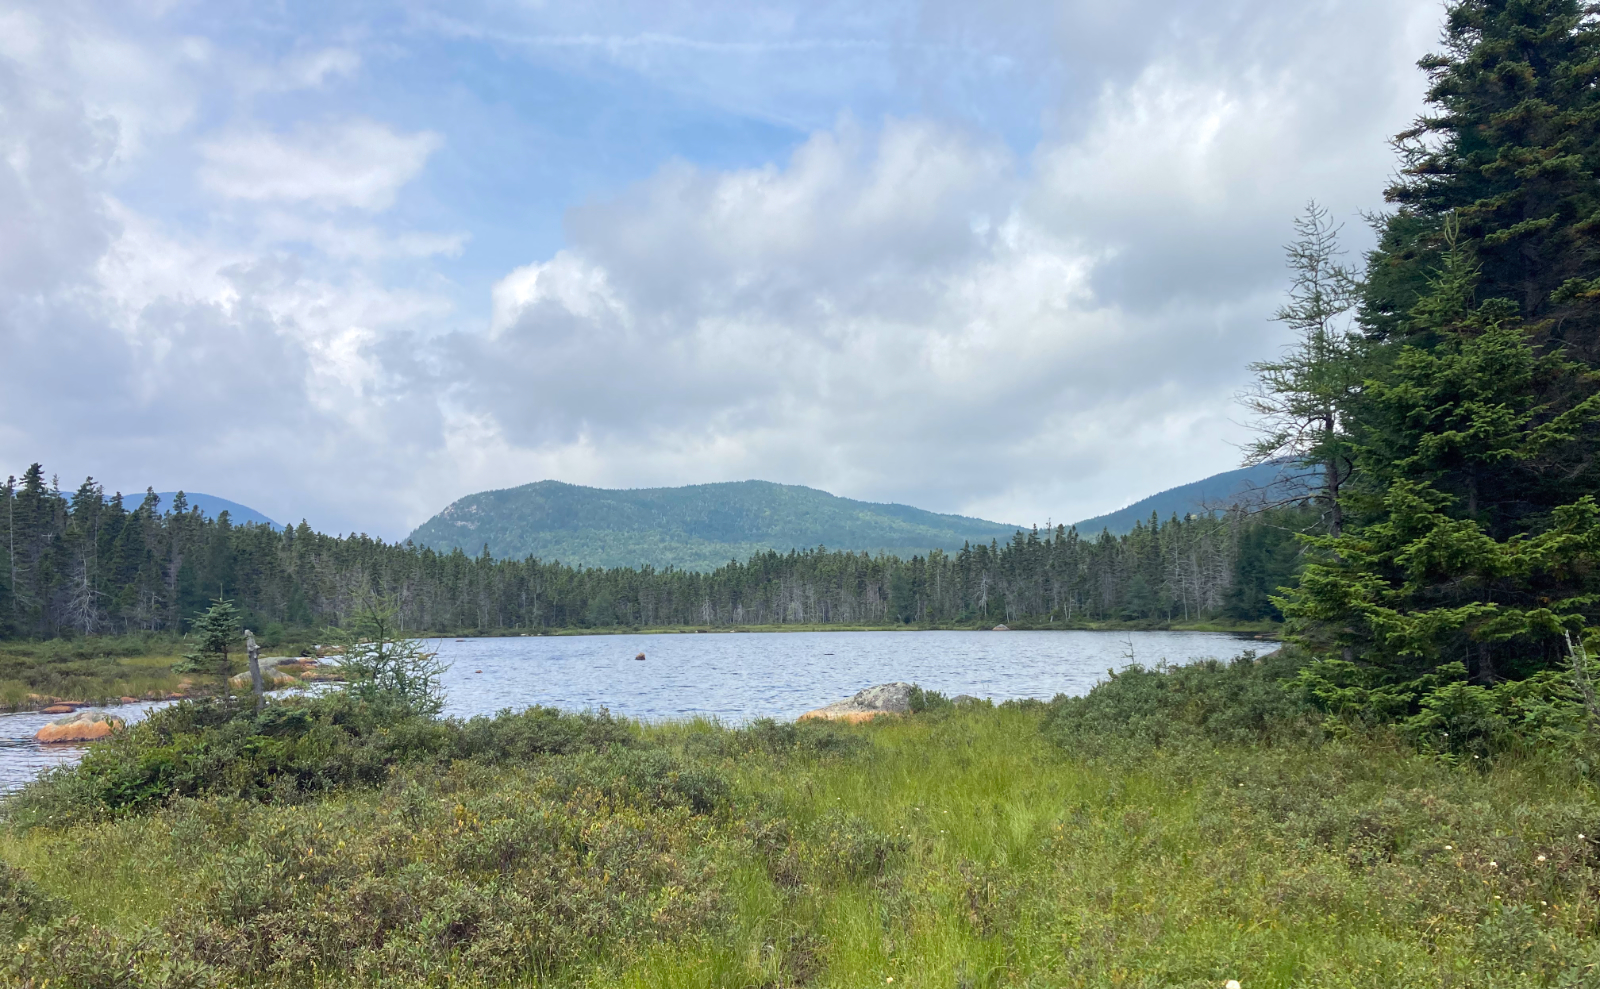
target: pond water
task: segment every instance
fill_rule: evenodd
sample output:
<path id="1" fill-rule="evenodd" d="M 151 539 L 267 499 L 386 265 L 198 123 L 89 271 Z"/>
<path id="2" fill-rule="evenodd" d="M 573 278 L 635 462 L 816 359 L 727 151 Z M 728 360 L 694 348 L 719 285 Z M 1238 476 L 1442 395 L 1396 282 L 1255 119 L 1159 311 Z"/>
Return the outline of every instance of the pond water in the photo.
<path id="1" fill-rule="evenodd" d="M 1045 631 L 1014 632 L 916 631 L 912 632 L 831 632 L 565 636 L 434 640 L 442 660 L 451 665 L 444 677 L 447 716 L 465 717 L 540 704 L 570 710 L 607 708 L 619 716 L 655 720 L 701 715 L 737 723 L 761 717 L 792 718 L 874 684 L 901 680 L 951 695 L 967 694 L 996 700 L 1085 693 L 1111 669 L 1129 664 L 1184 663 L 1207 657 L 1227 658 L 1264 644 L 1221 633 Z M 81 757 L 81 746 L 40 746 L 32 737 L 53 715 L 0 713 L 0 792 L 17 788 L 42 769 Z M 107 707 L 131 723 L 163 704 Z"/>

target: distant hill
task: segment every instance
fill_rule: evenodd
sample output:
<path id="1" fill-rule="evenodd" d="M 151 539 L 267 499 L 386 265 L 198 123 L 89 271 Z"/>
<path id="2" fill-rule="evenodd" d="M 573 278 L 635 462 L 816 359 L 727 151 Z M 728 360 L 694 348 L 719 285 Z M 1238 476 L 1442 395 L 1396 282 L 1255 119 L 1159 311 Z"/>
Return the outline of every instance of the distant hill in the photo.
<path id="1" fill-rule="evenodd" d="M 1017 527 L 963 516 L 937 514 L 908 506 L 855 501 L 810 488 L 755 480 L 668 488 L 609 490 L 548 481 L 470 495 L 455 502 L 411 533 L 411 541 L 443 552 L 459 548 L 474 556 L 486 546 L 495 558 L 537 557 L 582 566 L 670 566 L 707 571 L 734 559 L 744 561 L 757 552 L 823 546 L 833 550 L 884 552 L 904 557 L 936 549 L 959 550 L 964 543 L 1009 539 Z"/>
<path id="2" fill-rule="evenodd" d="M 221 497 L 197 492 L 184 492 L 190 508 L 199 507 L 203 515 L 214 520 L 221 511 L 228 511 L 232 524 L 241 525 L 249 522 L 269 526 L 274 529 L 282 529 L 281 525 L 254 509 Z M 177 492 L 158 492 L 161 512 L 170 510 Z M 136 507 L 140 499 L 136 494 L 124 500 L 130 508 Z"/>
<path id="3" fill-rule="evenodd" d="M 1104 529 L 1117 536 L 1131 531 L 1136 522 L 1148 520 L 1154 511 L 1163 522 L 1175 514 L 1180 517 L 1225 508 L 1242 501 L 1260 502 L 1264 497 L 1278 498 L 1288 496 L 1296 490 L 1290 467 L 1274 464 L 1261 465 L 1224 472 L 1201 480 L 1169 489 L 1145 498 L 1117 511 L 1078 522 L 1076 527 L 1081 536 L 1097 536 Z"/>

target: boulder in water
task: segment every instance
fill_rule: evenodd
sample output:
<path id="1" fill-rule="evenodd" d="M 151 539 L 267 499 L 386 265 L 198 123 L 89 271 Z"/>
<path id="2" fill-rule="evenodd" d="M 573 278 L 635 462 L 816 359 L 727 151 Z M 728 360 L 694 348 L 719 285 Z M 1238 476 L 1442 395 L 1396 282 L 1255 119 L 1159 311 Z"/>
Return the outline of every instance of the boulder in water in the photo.
<path id="1" fill-rule="evenodd" d="M 55 720 L 44 726 L 36 734 L 36 740 L 42 743 L 62 743 L 91 741 L 109 736 L 113 731 L 123 726 L 123 721 L 103 711 L 93 710 L 83 710 Z"/>
<path id="2" fill-rule="evenodd" d="M 841 720 L 856 723 L 887 714 L 904 714 L 910 712 L 910 695 L 913 685 L 905 682 L 895 682 L 865 688 L 849 698 L 803 714 L 800 719 Z"/>
<path id="3" fill-rule="evenodd" d="M 53 704 L 41 709 L 41 713 L 50 714 L 68 714 L 77 710 L 77 705 L 69 704 Z"/>

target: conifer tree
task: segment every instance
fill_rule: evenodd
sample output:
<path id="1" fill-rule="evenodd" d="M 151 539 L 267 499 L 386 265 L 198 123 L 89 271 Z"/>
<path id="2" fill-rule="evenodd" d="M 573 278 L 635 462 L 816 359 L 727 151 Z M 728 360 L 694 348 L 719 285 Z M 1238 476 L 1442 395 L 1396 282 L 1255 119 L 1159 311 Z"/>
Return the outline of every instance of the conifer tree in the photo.
<path id="1" fill-rule="evenodd" d="M 1326 209 L 1312 202 L 1294 224 L 1299 238 L 1285 249 L 1293 276 L 1288 302 L 1273 316 L 1295 334 L 1278 359 L 1250 364 L 1258 382 L 1241 400 L 1255 416 L 1259 438 L 1247 448 L 1245 463 L 1251 465 L 1286 459 L 1306 469 L 1311 476 L 1292 477 L 1286 484 L 1298 489 L 1303 479 L 1320 492 L 1330 534 L 1342 532 L 1341 488 L 1354 466 L 1342 421 L 1346 405 L 1360 378 L 1355 338 L 1339 320 L 1357 304 L 1360 284 L 1355 272 L 1339 261 L 1338 231 Z M 1303 490 L 1277 491 L 1279 503 L 1300 500 Z"/>
<path id="2" fill-rule="evenodd" d="M 1428 111 L 1397 139 L 1402 169 L 1386 195 L 1399 209 L 1382 223 L 1380 245 L 1370 259 L 1364 319 L 1380 337 L 1400 331 L 1446 247 L 1443 236 L 1446 217 L 1459 222 L 1462 239 L 1474 244 L 1481 270 L 1476 299 L 1509 298 L 1540 340 L 1566 341 L 1573 357 L 1592 364 L 1600 360 L 1600 146 L 1600 28 L 1594 8 L 1577 0 L 1457 0 L 1449 5 L 1442 51 L 1419 61 L 1429 76 Z"/>
<path id="3" fill-rule="evenodd" d="M 241 632 L 241 618 L 238 608 L 232 603 L 219 598 L 194 621 L 192 632 L 196 641 L 196 650 L 200 658 L 207 661 L 219 676 L 223 695 L 228 696 L 229 677 L 232 673 L 230 659 L 231 646 L 238 640 Z"/>
<path id="4" fill-rule="evenodd" d="M 1304 569 L 1300 585 L 1278 602 L 1299 640 L 1410 677 L 1445 663 L 1459 662 L 1480 681 L 1532 673 L 1559 660 L 1567 632 L 1578 632 L 1600 615 L 1600 513 L 1588 494 L 1536 517 L 1527 512 L 1546 471 L 1570 458 L 1570 447 L 1589 445 L 1600 417 L 1600 393 L 1551 386 L 1553 382 L 1591 379 L 1594 373 L 1534 344 L 1509 301 L 1495 299 L 1473 306 L 1476 265 L 1467 246 L 1456 241 L 1450 226 L 1451 247 L 1432 289 L 1409 314 L 1406 337 L 1382 375 L 1365 386 L 1355 450 L 1368 503 L 1365 524 L 1352 534 L 1315 540 L 1323 555 Z"/>
<path id="5" fill-rule="evenodd" d="M 1600 537 L 1592 494 L 1600 485 L 1600 380 L 1592 370 L 1600 354 L 1600 180 L 1600 40 L 1593 9 L 1568 0 L 1457 0 L 1448 7 L 1443 51 L 1420 62 L 1430 76 L 1429 111 L 1398 139 L 1402 174 L 1387 193 L 1398 209 L 1381 223 L 1379 246 L 1369 256 L 1361 316 L 1367 338 L 1362 386 L 1349 404 L 1346 421 L 1357 472 L 1349 497 L 1357 523 L 1343 538 L 1322 537 L 1298 587 L 1280 602 L 1298 639 L 1395 677 L 1409 677 L 1456 661 L 1482 682 L 1521 676 L 1560 661 L 1566 631 L 1579 631 L 1600 619 Z"/>

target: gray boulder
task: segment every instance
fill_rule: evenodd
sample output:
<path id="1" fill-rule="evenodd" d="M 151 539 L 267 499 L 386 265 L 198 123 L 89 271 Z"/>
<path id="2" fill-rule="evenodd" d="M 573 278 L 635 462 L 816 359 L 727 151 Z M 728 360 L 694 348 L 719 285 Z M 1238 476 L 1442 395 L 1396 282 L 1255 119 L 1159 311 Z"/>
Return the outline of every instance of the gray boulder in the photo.
<path id="1" fill-rule="evenodd" d="M 905 682 L 895 682 L 865 688 L 849 698 L 806 713 L 800 719 L 843 720 L 853 722 L 864 721 L 883 714 L 904 714 L 910 712 L 910 695 L 913 685 Z"/>

